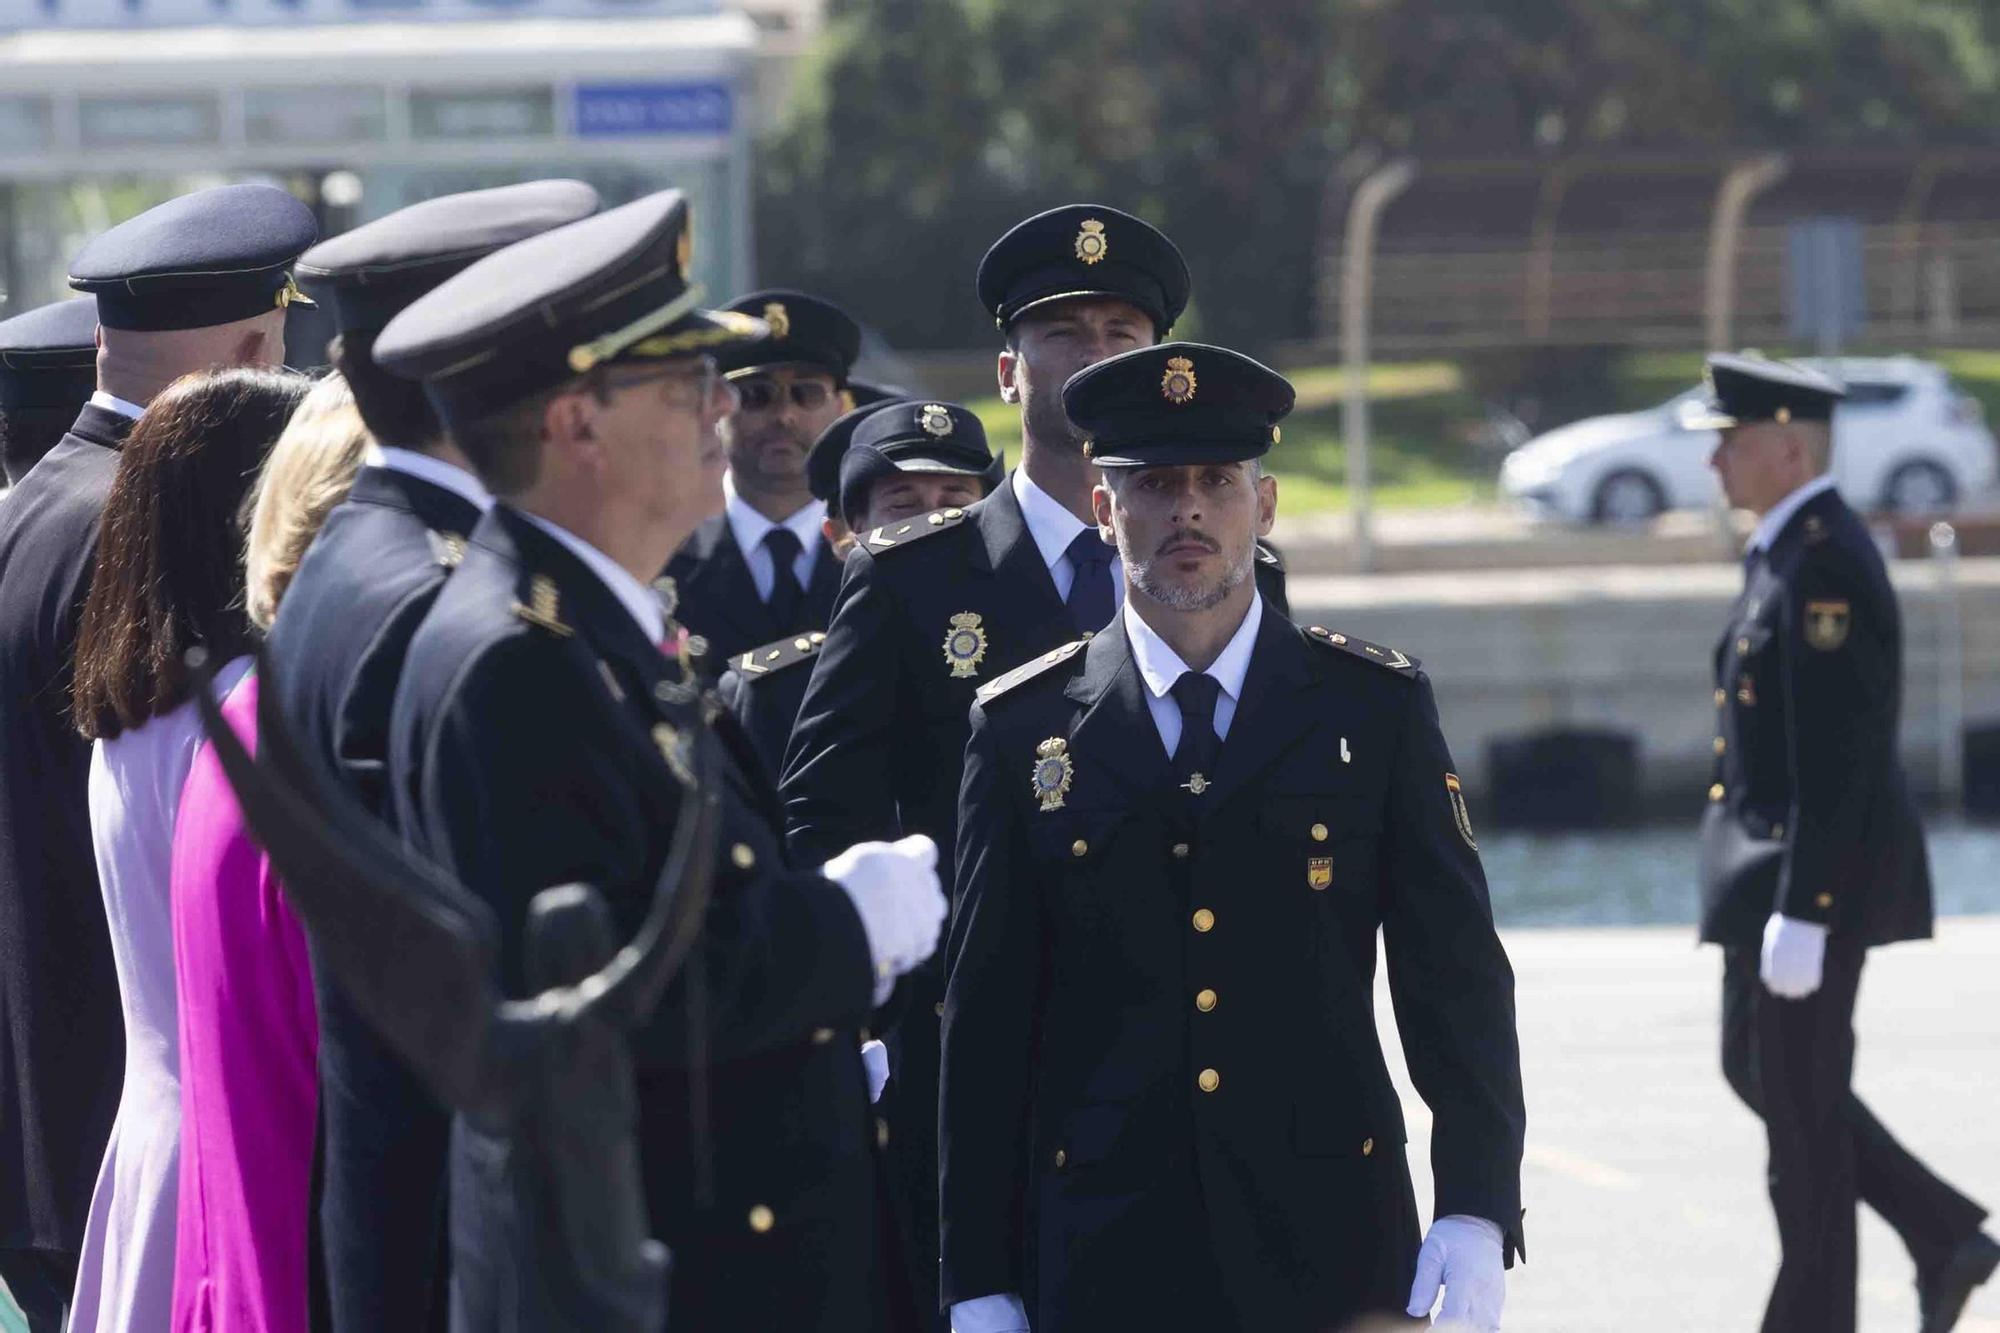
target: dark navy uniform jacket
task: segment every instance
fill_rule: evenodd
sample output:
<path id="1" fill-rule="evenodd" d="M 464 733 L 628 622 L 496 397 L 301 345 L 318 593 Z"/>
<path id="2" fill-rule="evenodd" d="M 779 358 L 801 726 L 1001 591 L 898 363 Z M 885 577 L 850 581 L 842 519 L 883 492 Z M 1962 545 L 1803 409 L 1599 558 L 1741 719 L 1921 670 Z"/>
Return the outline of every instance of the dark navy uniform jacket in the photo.
<path id="1" fill-rule="evenodd" d="M 675 1255 L 670 1303 L 676 1330 L 859 1329 L 879 1324 L 874 1139 L 859 1048 L 874 989 L 870 950 L 858 917 L 838 885 L 792 867 L 784 849 L 775 798 L 741 732 L 719 708 L 714 726 L 724 748 L 722 864 L 695 958 L 665 994 L 653 1022 L 636 1037 L 643 1165 L 651 1224 Z M 628 937 L 643 918 L 668 849 L 688 760 L 680 740 L 705 704 L 605 584 L 567 548 L 502 504 L 487 513 L 412 642 L 392 714 L 389 768 L 396 822 L 407 838 L 492 904 L 502 928 L 503 983 L 512 994 L 523 989 L 521 942 L 529 902 L 542 888 L 578 881 L 598 886 Z M 703 1164 L 689 1106 L 706 1086 L 709 1160 Z M 709 1198 L 695 1188 L 701 1166 L 713 1173 Z M 706 980 L 697 996 L 687 982 L 697 969 Z"/>
<path id="2" fill-rule="evenodd" d="M 678 601 L 675 616 L 684 626 L 708 640 L 710 660 L 737 657 L 749 648 L 804 631 L 825 628 L 841 581 L 842 564 L 822 543 L 799 608 L 797 625 L 778 624 L 768 604 L 760 599 L 744 555 L 739 548 L 725 514 L 704 521 L 669 563 L 664 573 L 675 580 Z"/>
<path id="3" fill-rule="evenodd" d="M 1829 926 L 1832 936 L 1863 946 L 1930 936 L 1933 925 L 1932 894 L 1923 834 L 1899 759 L 1902 651 L 1900 611 L 1882 558 L 1862 522 L 1831 489 L 1801 505 L 1771 546 L 1751 559 L 1744 590 L 1715 652 L 1716 758 L 1702 838 L 1702 940 L 1756 948 L 1772 912 Z"/>
<path id="4" fill-rule="evenodd" d="M 76 633 L 95 564 L 100 519 L 131 419 L 93 404 L 84 406 L 72 431 L 0 501 L 0 1071 L 0 1233 L 0 1248 L 45 1248 L 73 1254 L 81 1249 L 84 1221 L 123 1085 L 123 1023 L 86 807 L 90 746 L 74 729 L 71 700 Z"/>
<path id="5" fill-rule="evenodd" d="M 1494 930 L 1485 882 L 1426 678 L 1401 654 L 1297 627 L 1266 610 L 1212 784 L 1192 798 L 1177 783 L 1121 623 L 985 692 L 972 717 L 961 802 L 941 1099 L 944 1301 L 1012 1291 L 1025 1298 L 1035 1331 L 1176 1327 L 1192 1274 L 1213 1265 L 1208 1295 L 1233 1303 L 1234 1326 L 1280 1333 L 1338 1327 L 1361 1312 L 1404 1308 L 1419 1242 L 1399 1102 L 1378 1043 L 1372 992 L 1379 930 L 1410 1075 L 1434 1114 L 1435 1212 L 1493 1219 L 1517 1251 L 1524 1115 L 1510 966 Z M 1070 782 L 1055 801 L 1035 772 L 1047 741 L 1060 740 Z"/>
<path id="6" fill-rule="evenodd" d="M 825 632 L 817 629 L 745 650 L 721 664 L 726 668 L 717 683 L 717 693 L 750 737 L 774 784 L 782 771 L 785 752 L 811 676 L 811 668 L 825 642 Z"/>
<path id="7" fill-rule="evenodd" d="M 393 469 L 370 466 L 361 468 L 346 499 L 332 510 L 286 591 L 269 637 L 270 688 L 306 743 L 370 809 L 386 813 L 385 757 L 391 704 L 410 638 L 480 515 L 476 505 L 449 489 Z M 379 1330 L 439 1326 L 443 1288 L 436 1262 L 449 1128 L 448 1114 L 334 987 L 316 983 L 320 1035 L 321 1119 L 324 1141 L 320 1237 L 335 1328 Z"/>

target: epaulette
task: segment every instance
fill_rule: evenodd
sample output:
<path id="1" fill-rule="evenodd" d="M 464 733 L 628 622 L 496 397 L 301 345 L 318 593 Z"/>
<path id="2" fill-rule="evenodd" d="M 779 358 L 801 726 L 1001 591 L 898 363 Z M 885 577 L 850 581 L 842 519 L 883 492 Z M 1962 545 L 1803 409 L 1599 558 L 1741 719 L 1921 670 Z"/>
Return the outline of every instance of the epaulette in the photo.
<path id="1" fill-rule="evenodd" d="M 1397 650 L 1379 645 L 1317 625 L 1307 627 L 1306 633 L 1313 641 L 1344 652 L 1364 662 L 1404 675 L 1414 675 L 1421 663 Z"/>
<path id="2" fill-rule="evenodd" d="M 463 535 L 453 532 L 426 529 L 426 537 L 436 563 L 442 568 L 453 569 L 462 561 L 466 548 L 466 539 Z"/>
<path id="3" fill-rule="evenodd" d="M 518 618 L 560 637 L 571 637 L 573 629 L 562 621 L 560 614 L 559 593 L 555 581 L 547 575 L 536 574 L 530 579 L 529 600 L 525 603 L 516 599 L 511 609 Z"/>
<path id="4" fill-rule="evenodd" d="M 985 705 L 1025 682 L 1038 676 L 1053 667 L 1071 658 L 1088 643 L 1087 636 L 1037 656 L 981 686 L 976 692 L 976 702 Z"/>
<path id="5" fill-rule="evenodd" d="M 861 543 L 871 554 L 878 555 L 892 549 L 913 544 L 924 538 L 954 528 L 966 518 L 967 510 L 957 507 L 949 507 L 896 523 L 879 526 L 866 534 Z"/>
<path id="6" fill-rule="evenodd" d="M 826 638 L 825 633 L 817 631 L 775 641 L 746 651 L 730 659 L 728 666 L 748 681 L 812 660 L 819 654 Z"/>
<path id="7" fill-rule="evenodd" d="M 1285 571 L 1284 563 L 1278 551 L 1261 540 L 1257 540 L 1254 545 L 1255 556 L 1258 562 L 1271 567 L 1281 573 Z"/>

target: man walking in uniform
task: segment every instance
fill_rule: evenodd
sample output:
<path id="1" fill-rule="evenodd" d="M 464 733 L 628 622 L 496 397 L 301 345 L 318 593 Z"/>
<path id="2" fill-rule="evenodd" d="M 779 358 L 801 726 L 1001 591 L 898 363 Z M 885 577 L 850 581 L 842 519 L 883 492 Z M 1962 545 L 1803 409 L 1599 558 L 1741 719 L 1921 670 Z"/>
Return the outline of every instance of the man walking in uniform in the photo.
<path id="1" fill-rule="evenodd" d="M 1497 938 L 1469 821 L 1426 678 L 1404 654 L 1317 626 L 1302 631 L 1274 613 L 1254 586 L 1255 537 L 1273 522 L 1277 484 L 1259 466 L 1294 398 L 1290 384 L 1249 357 L 1193 343 L 1170 343 L 1108 359 L 1071 379 L 1063 400 L 1104 471 L 1094 510 L 1123 563 L 1124 608 L 1103 633 L 1054 650 L 984 686 L 973 710 L 962 791 L 943 1044 L 942 1141 L 943 1293 L 959 1333 L 1177 1327 L 1306 1333 L 1379 1312 L 1429 1313 L 1443 1286 L 1445 1317 L 1497 1330 L 1507 1262 L 1521 1249 L 1519 1177 L 1524 1121 L 1510 966 Z M 1421 1250 L 1399 1104 L 1378 1045 L 1371 1001 L 1379 929 L 1410 1074 L 1434 1113 L 1435 1223 Z"/>
<path id="2" fill-rule="evenodd" d="M 1764 1333 L 1844 1333 L 1856 1321 L 1856 1199 L 1864 1200 L 1897 1230 L 1916 1263 L 1923 1333 L 1943 1333 L 1955 1324 L 1971 1292 L 2000 1265 L 2000 1248 L 1979 1230 L 1985 1211 L 1936 1177 L 1891 1136 L 1852 1092 L 1854 1005 L 1867 948 L 1932 934 L 1931 889 L 1923 835 L 1898 759 L 1902 646 L 1899 608 L 1880 553 L 1827 474 L 1839 385 L 1812 370 L 1750 356 L 1714 355 L 1708 361 L 1709 397 L 1684 415 L 1684 425 L 1722 432 L 1712 461 L 1731 505 L 1760 516 L 1745 559 L 1746 584 L 1715 654 L 1716 764 L 1702 831 L 1702 940 L 1724 946 L 1722 1063 L 1727 1081 L 1767 1126 L 1770 1191 L 1781 1243 L 1781 1266 L 1763 1318 Z"/>

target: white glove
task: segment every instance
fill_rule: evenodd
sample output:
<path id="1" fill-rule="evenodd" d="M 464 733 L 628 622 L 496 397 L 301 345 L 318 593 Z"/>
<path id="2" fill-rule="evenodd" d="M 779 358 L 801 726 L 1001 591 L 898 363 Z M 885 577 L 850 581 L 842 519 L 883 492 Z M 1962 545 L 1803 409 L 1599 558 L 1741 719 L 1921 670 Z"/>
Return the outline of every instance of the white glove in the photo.
<path id="1" fill-rule="evenodd" d="M 826 863 L 821 872 L 845 890 L 863 924 L 875 969 L 875 1001 L 878 1005 L 888 999 L 897 978 L 922 964 L 937 948 L 947 907 L 936 872 L 937 846 L 929 837 L 914 834 L 892 843 L 873 841 L 853 845 Z"/>
<path id="2" fill-rule="evenodd" d="M 872 1039 L 861 1044 L 860 1053 L 867 1078 L 869 1100 L 871 1104 L 878 1102 L 882 1091 L 889 1077 L 890 1071 L 888 1054 L 885 1043 L 878 1039 Z"/>
<path id="3" fill-rule="evenodd" d="M 1767 921 L 1763 936 L 1760 960 L 1760 974 L 1768 990 L 1781 999 L 1803 999 L 1813 994 L 1821 985 L 1827 932 L 1826 926 L 1774 913 Z"/>
<path id="4" fill-rule="evenodd" d="M 951 1333 L 1031 1333 L 1024 1303 L 1019 1296 L 1011 1294 L 995 1294 L 955 1303 L 950 1312 Z"/>
<path id="5" fill-rule="evenodd" d="M 1503 1235 L 1498 1225 L 1486 1219 L 1462 1215 L 1453 1215 L 1435 1220 L 1419 1252 L 1407 1313 L 1419 1319 L 1431 1313 L 1443 1288 L 1443 1307 L 1438 1313 L 1438 1323 L 1470 1328 L 1480 1333 L 1498 1333 L 1505 1293 Z"/>

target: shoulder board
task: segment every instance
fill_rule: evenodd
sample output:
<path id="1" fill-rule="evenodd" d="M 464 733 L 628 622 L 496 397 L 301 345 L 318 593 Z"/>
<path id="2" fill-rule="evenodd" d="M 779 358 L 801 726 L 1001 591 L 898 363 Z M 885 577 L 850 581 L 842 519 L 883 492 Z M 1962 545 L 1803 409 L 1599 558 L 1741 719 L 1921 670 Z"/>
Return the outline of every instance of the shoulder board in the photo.
<path id="1" fill-rule="evenodd" d="M 544 574 L 533 574 L 529 581 L 527 602 L 516 599 L 511 608 L 515 616 L 560 638 L 570 637 L 574 630 L 562 620 L 558 587 L 554 580 Z"/>
<path id="2" fill-rule="evenodd" d="M 922 539 L 956 527 L 966 519 L 967 510 L 957 507 L 950 507 L 875 528 L 861 538 L 861 544 L 873 555 L 918 542 Z"/>
<path id="3" fill-rule="evenodd" d="M 1284 572 L 1285 566 L 1282 558 L 1276 549 L 1259 539 L 1255 544 L 1255 555 L 1258 562 L 1271 567 L 1280 572 Z"/>
<path id="4" fill-rule="evenodd" d="M 1076 655 L 1089 642 L 1086 638 L 1070 642 L 1058 648 L 1039 655 L 983 685 L 976 691 L 976 701 L 984 706 L 1018 686 Z"/>
<path id="5" fill-rule="evenodd" d="M 1400 675 L 1413 675 L 1421 663 L 1397 650 L 1368 642 L 1344 633 L 1332 631 L 1322 626 L 1312 625 L 1304 631 L 1312 641 Z"/>
<path id="6" fill-rule="evenodd" d="M 775 641 L 746 651 L 731 658 L 727 664 L 747 682 L 816 658 L 827 638 L 824 632 L 816 631 Z"/>

